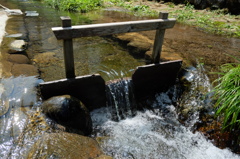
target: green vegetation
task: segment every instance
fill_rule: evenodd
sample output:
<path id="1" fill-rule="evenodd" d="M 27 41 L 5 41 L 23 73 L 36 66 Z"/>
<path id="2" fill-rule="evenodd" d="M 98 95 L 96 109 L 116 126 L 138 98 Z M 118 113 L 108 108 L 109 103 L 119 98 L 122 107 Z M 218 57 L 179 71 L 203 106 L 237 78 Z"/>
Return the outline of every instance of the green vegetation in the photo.
<path id="1" fill-rule="evenodd" d="M 223 75 L 218 79 L 214 82 L 218 84 L 217 85 L 213 90 L 215 94 L 214 96 L 217 100 L 215 105 L 217 109 L 216 116 L 220 116 L 223 115 L 223 130 L 225 130 L 240 129 L 240 63 L 230 63 L 221 66 L 221 71 L 223 72 L 218 74 Z M 240 62 L 240 59 L 236 59 L 239 61 Z"/>
<path id="2" fill-rule="evenodd" d="M 69 11 L 78 12 L 76 11 L 82 12 L 86 12 L 99 8 L 101 5 L 102 7 L 103 1 L 101 0 L 42 0 L 47 3 L 52 7 L 61 10 L 65 11 Z"/>
<path id="3" fill-rule="evenodd" d="M 136 5 L 135 5 L 132 3 L 137 1 L 135 0 L 136 1 L 132 0 L 105 0 L 107 4 L 111 4 L 110 5 L 122 7 L 128 9 L 130 12 L 131 10 L 133 14 L 139 16 L 155 16 L 159 14 L 156 11 L 152 10 L 151 9 L 148 5 L 143 5 L 140 3 Z"/>
<path id="4" fill-rule="evenodd" d="M 186 4 L 182 9 L 171 11 L 171 16 L 176 17 L 178 21 L 179 22 L 195 26 L 204 30 L 208 32 L 211 32 L 216 34 L 232 36 L 233 37 L 240 37 L 240 22 L 237 20 L 230 22 L 230 20 L 238 19 L 240 17 L 238 16 L 228 14 L 224 14 L 224 10 L 209 11 L 205 10 L 200 11 L 196 11 L 192 5 Z"/>
<path id="5" fill-rule="evenodd" d="M 134 14 L 138 16 L 146 16 L 157 17 L 159 11 L 166 11 L 170 13 L 170 17 L 176 18 L 178 22 L 194 26 L 203 30 L 207 32 L 235 37 L 240 37 L 240 16 L 226 14 L 224 10 L 206 11 L 208 10 L 195 10 L 193 6 L 189 4 L 176 5 L 170 2 L 166 3 L 164 10 L 161 10 L 161 5 L 158 9 L 156 6 L 154 10 L 151 6 L 144 4 L 137 0 L 42 0 L 48 3 L 52 7 L 60 10 L 71 11 L 87 12 L 96 9 L 106 6 L 117 6 L 125 8 L 129 10 Z M 148 2 L 152 4 L 155 2 Z"/>
<path id="6" fill-rule="evenodd" d="M 165 10 L 161 10 L 161 7 L 156 9 L 152 9 L 152 8 L 139 2 L 138 5 L 134 5 L 136 4 L 136 0 L 108 0 L 107 2 L 115 6 L 118 6 L 123 7 L 135 13 L 135 15 L 144 16 L 152 16 L 157 17 L 159 11 L 166 11 L 170 13 L 170 17 L 176 18 L 178 22 L 194 26 L 204 31 L 222 35 L 225 35 L 235 37 L 240 37 L 240 16 L 233 15 L 227 14 L 226 15 L 225 10 L 217 10 L 213 11 L 203 10 L 195 10 L 193 6 L 193 5 L 188 4 L 176 5 L 170 2 L 164 4 L 169 7 L 163 9 Z"/>

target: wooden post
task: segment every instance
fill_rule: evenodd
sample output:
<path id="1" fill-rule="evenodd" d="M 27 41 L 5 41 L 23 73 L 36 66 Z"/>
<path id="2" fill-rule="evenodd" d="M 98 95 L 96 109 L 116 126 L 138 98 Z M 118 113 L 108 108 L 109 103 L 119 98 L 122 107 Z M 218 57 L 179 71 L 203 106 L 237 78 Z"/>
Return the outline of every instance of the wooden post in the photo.
<path id="1" fill-rule="evenodd" d="M 65 66 L 66 78 L 75 78 L 75 70 L 74 65 L 73 48 L 73 44 L 72 39 L 65 39 L 63 40 L 64 58 Z M 69 17 L 62 16 L 61 18 L 62 22 L 62 26 L 63 28 L 68 27 L 72 27 L 71 24 L 71 18 Z"/>
<path id="2" fill-rule="evenodd" d="M 159 63 L 160 61 L 161 52 L 164 39 L 165 29 L 159 29 L 157 30 L 156 31 L 156 32 L 154 44 L 152 55 L 152 63 Z M 168 19 L 168 13 L 164 12 L 160 12 L 159 17 L 159 19 Z"/>

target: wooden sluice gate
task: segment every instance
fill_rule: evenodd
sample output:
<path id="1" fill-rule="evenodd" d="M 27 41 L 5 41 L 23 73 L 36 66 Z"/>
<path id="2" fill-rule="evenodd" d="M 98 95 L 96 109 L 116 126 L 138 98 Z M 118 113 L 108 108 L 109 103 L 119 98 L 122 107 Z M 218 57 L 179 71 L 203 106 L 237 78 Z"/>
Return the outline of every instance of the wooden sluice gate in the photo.
<path id="1" fill-rule="evenodd" d="M 47 99 L 53 96 L 68 94 L 78 98 L 90 109 L 101 107 L 106 105 L 105 81 L 103 79 L 99 74 L 80 76 L 76 77 L 75 73 L 73 51 L 73 38 L 77 38 L 91 36 L 103 36 L 121 33 L 135 32 L 152 30 L 156 30 L 156 34 L 152 54 L 152 64 L 137 67 L 132 76 L 132 81 L 136 99 L 143 98 L 149 94 L 158 91 L 163 91 L 175 83 L 177 75 L 181 67 L 182 61 L 180 60 L 160 63 L 160 59 L 165 30 L 174 27 L 176 20 L 173 18 L 168 18 L 168 13 L 160 13 L 159 19 L 133 21 L 109 23 L 85 25 L 72 26 L 70 17 L 61 17 L 62 21 L 62 27 L 54 27 L 52 30 L 58 40 L 63 40 L 63 45 L 66 79 L 57 80 L 40 84 L 40 89 L 43 99 Z"/>

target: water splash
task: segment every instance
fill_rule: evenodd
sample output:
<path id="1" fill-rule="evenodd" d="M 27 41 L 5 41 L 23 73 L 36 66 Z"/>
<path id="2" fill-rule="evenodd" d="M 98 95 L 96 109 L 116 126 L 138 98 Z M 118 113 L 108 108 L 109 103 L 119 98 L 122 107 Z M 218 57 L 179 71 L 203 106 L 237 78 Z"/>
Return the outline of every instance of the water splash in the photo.
<path id="1" fill-rule="evenodd" d="M 99 131 L 98 138 L 101 142 L 100 143 L 105 153 L 119 159 L 127 158 L 132 159 L 143 159 L 147 158 L 158 159 L 193 159 L 204 159 L 208 158 L 215 159 L 239 159 L 240 156 L 232 153 L 226 149 L 222 150 L 216 147 L 209 141 L 207 141 L 203 135 L 199 133 L 193 133 L 187 128 L 179 123 L 177 119 L 170 115 L 170 117 L 165 114 L 159 113 L 152 111 L 138 112 L 136 116 L 132 118 L 128 118 L 119 122 L 115 122 L 108 118 L 107 108 L 103 108 L 99 110 L 92 112 L 92 115 L 94 126 L 99 125 L 95 124 L 100 121 L 105 123 L 100 124 L 102 128 L 98 127 Z M 175 108 L 174 110 L 174 106 L 168 106 L 169 111 L 174 114 Z"/>
<path id="2" fill-rule="evenodd" d="M 151 103 L 151 110 L 139 111 L 135 113 L 135 116 L 128 116 L 118 121 L 114 120 L 112 112 L 113 107 L 107 107 L 92 111 L 91 113 L 94 129 L 93 135 L 99 142 L 105 153 L 117 159 L 143 159 L 147 158 L 158 159 L 204 159 L 208 158 L 215 159 L 240 159 L 239 155 L 233 153 L 227 149 L 220 149 L 216 147 L 209 141 L 202 134 L 198 132 L 193 133 L 192 128 L 198 119 L 200 108 L 205 107 L 205 108 L 209 107 L 210 102 L 207 100 L 210 98 L 202 98 L 211 90 L 211 86 L 202 66 L 195 68 L 189 69 L 189 75 L 187 80 L 191 83 L 187 88 L 188 88 L 183 95 L 181 101 L 178 100 L 178 88 L 175 86 L 171 88 L 166 92 L 156 94 L 155 99 Z M 182 107 L 182 111 L 187 108 L 191 108 L 192 110 L 188 119 L 183 123 L 179 122 L 179 103 Z M 119 100 L 114 102 L 118 104 Z M 122 93 L 120 96 L 124 96 Z M 120 107 L 115 109 L 121 109 Z"/>

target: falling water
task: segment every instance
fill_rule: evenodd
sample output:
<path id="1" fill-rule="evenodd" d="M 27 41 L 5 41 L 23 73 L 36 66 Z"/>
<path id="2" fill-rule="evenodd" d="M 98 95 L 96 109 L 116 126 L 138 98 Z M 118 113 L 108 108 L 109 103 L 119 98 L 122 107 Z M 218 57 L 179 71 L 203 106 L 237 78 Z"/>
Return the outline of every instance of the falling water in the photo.
<path id="1" fill-rule="evenodd" d="M 93 122 L 94 130 L 93 136 L 97 139 L 106 154 L 118 159 L 143 159 L 147 158 L 158 159 L 204 159 L 208 158 L 215 159 L 239 159 L 240 155 L 233 154 L 229 149 L 220 149 L 216 147 L 199 132 L 193 133 L 191 129 L 198 119 L 199 111 L 199 107 L 207 107 L 208 99 L 204 98 L 206 92 L 210 91 L 210 84 L 208 78 L 203 74 L 204 70 L 202 66 L 197 67 L 199 68 L 189 69 L 189 75 L 186 80 L 192 83 L 189 87 L 190 95 L 183 94 L 185 102 L 182 100 L 178 103 L 187 105 L 184 109 L 192 107 L 195 111 L 190 113 L 189 119 L 186 122 L 186 127 L 184 123 L 179 122 L 179 112 L 178 107 L 173 103 L 176 103 L 178 90 L 176 86 L 173 87 L 166 92 L 158 93 L 154 101 L 152 101 L 152 110 L 137 111 L 135 116 L 128 116 L 128 111 L 126 111 L 125 118 L 118 117 L 119 121 L 114 120 L 114 114 L 112 114 L 112 107 L 107 107 L 98 109 L 91 112 Z M 115 90 L 110 89 L 111 95 L 116 97 L 112 99 L 119 99 L 119 95 L 123 97 L 127 94 L 125 89 L 120 90 L 116 88 Z M 128 105 L 128 103 L 122 104 L 120 105 L 118 100 L 113 102 L 118 106 L 114 109 L 117 109 L 123 113 L 121 109 L 121 105 Z M 200 85 L 202 89 L 197 89 Z M 192 97 L 194 93 L 196 97 Z M 124 84 L 123 80 L 121 84 Z"/>
<path id="2" fill-rule="evenodd" d="M 125 79 L 123 80 L 119 80 L 112 82 L 107 85 L 107 90 L 108 94 L 107 95 L 108 99 L 107 106 L 112 108 L 112 114 L 116 114 L 116 120 L 120 121 L 121 120 L 133 115 L 133 94 L 131 90 L 131 80 L 129 79 Z"/>

